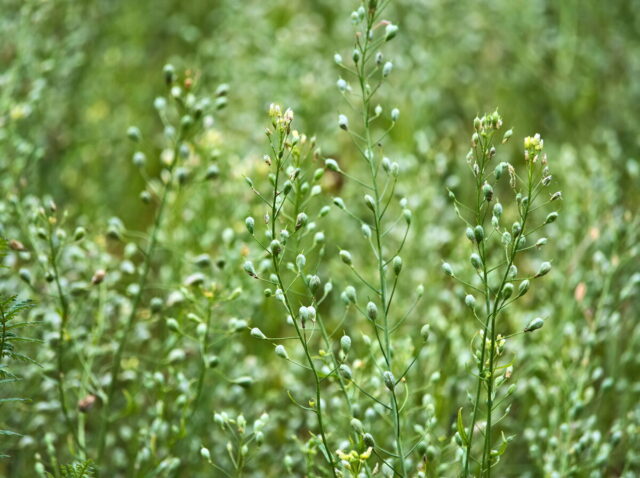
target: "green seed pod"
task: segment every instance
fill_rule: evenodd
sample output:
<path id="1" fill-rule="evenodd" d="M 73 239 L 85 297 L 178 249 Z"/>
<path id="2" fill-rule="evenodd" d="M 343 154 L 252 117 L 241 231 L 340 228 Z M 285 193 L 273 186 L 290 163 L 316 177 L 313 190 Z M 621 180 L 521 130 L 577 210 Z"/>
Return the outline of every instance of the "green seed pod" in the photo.
<path id="1" fill-rule="evenodd" d="M 424 324 L 426 325 L 423 325 L 420 331 L 421 336 L 425 343 L 426 342 L 427 342 L 430 335 L 430 325 L 428 324 Z"/>
<path id="2" fill-rule="evenodd" d="M 469 308 L 474 309 L 475 309 L 476 301 L 474 296 L 470 294 L 467 294 L 465 298 L 465 303 Z"/>
<path id="3" fill-rule="evenodd" d="M 249 376 L 242 376 L 233 380 L 232 383 L 233 383 L 240 386 L 245 389 L 250 387 L 253 383 L 253 378 Z"/>
<path id="4" fill-rule="evenodd" d="M 401 257 L 400 256 L 396 256 L 393 260 L 393 268 L 395 275 L 399 275 L 402 269 L 403 262 Z"/>
<path id="5" fill-rule="evenodd" d="M 317 275 L 312 275 L 308 281 L 310 291 L 315 294 L 319 289 L 321 284 L 321 280 L 320 279 Z"/>
<path id="6" fill-rule="evenodd" d="M 284 359 L 288 359 L 288 355 L 284 346 L 282 345 L 278 345 L 275 347 L 275 351 L 276 355 Z"/>
<path id="7" fill-rule="evenodd" d="M 481 243 L 484 239 L 484 230 L 482 226 L 481 225 L 477 225 L 474 229 L 474 236 L 477 243 Z"/>
<path id="8" fill-rule="evenodd" d="M 350 380 L 352 379 L 352 372 L 349 366 L 345 364 L 341 364 L 339 368 L 340 373 L 345 379 Z"/>
<path id="9" fill-rule="evenodd" d="M 354 287 L 352 286 L 347 286 L 344 291 L 346 297 L 350 303 L 355 303 L 357 298 L 356 295 L 356 291 Z"/>
<path id="10" fill-rule="evenodd" d="M 382 71 L 383 77 L 388 77 L 392 71 L 393 67 L 393 63 L 388 61 L 384 64 Z"/>
<path id="11" fill-rule="evenodd" d="M 482 187 L 482 190 L 485 200 L 490 203 L 493 197 L 493 188 L 487 183 L 485 183 Z"/>
<path id="12" fill-rule="evenodd" d="M 73 237 L 75 242 L 81 241 L 86 236 L 86 232 L 85 228 L 81 227 L 77 227 L 74 232 L 74 236 Z"/>
<path id="13" fill-rule="evenodd" d="M 339 172 L 340 168 L 338 164 L 335 159 L 327 158 L 329 159 L 325 159 L 325 165 L 326 169 L 331 170 L 329 171 Z"/>
<path id="14" fill-rule="evenodd" d="M 258 328 L 256 327 L 257 328 L 252 328 L 250 332 L 251 336 L 256 338 L 264 340 L 267 339 L 267 338 L 263 332 Z"/>
<path id="15" fill-rule="evenodd" d="M 218 356 L 214 355 L 212 355 L 208 357 L 206 361 L 209 368 L 216 368 L 219 364 L 219 360 Z"/>
<path id="16" fill-rule="evenodd" d="M 296 219 L 296 222 L 295 229 L 298 230 L 302 227 L 306 225 L 308 221 L 308 217 L 306 213 L 302 212 L 300 213 L 299 213 Z"/>
<path id="17" fill-rule="evenodd" d="M 303 270 L 306 264 L 306 257 L 302 254 L 298 254 L 296 258 L 296 265 L 298 270 L 301 271 Z"/>
<path id="18" fill-rule="evenodd" d="M 412 219 L 412 211 L 409 209 L 407 209 L 405 208 L 402 213 L 404 219 L 408 226 L 409 224 L 410 226 Z"/>
<path id="19" fill-rule="evenodd" d="M 545 275 L 550 272 L 551 268 L 551 264 L 548 262 L 543 262 L 540 266 L 537 273 L 536 272 L 535 278 L 541 277 Z"/>
<path id="20" fill-rule="evenodd" d="M 347 335 L 343 335 L 340 340 L 340 344 L 343 354 L 347 355 L 351 347 L 351 338 Z"/>
<path id="21" fill-rule="evenodd" d="M 518 236 L 521 232 L 521 226 L 519 222 L 514 222 L 512 226 L 512 233 L 514 237 L 518 237 Z"/>
<path id="22" fill-rule="evenodd" d="M 330 211 L 330 206 L 323 206 L 319 212 L 319 216 L 321 217 L 325 217 Z"/>
<path id="23" fill-rule="evenodd" d="M 501 204 L 499 203 L 495 203 L 493 209 L 493 215 L 497 217 L 498 218 L 500 218 L 503 212 L 503 208 Z"/>
<path id="24" fill-rule="evenodd" d="M 26 283 L 30 285 L 32 282 L 32 276 L 29 270 L 22 267 L 19 271 L 19 277 Z"/>
<path id="25" fill-rule="evenodd" d="M 291 181 L 289 180 L 287 180 L 283 185 L 282 193 L 286 196 L 287 195 L 290 193 L 293 187 L 293 185 Z"/>
<path id="26" fill-rule="evenodd" d="M 548 224 L 552 223 L 556 221 L 558 217 L 558 213 L 556 212 L 552 212 L 547 215 L 547 216 L 544 223 L 547 224 Z"/>
<path id="27" fill-rule="evenodd" d="M 348 119 L 345 115 L 341 114 L 340 113 L 338 120 L 338 124 L 340 128 L 346 131 L 349 129 L 349 123 Z"/>
<path id="28" fill-rule="evenodd" d="M 170 318 L 166 319 L 166 324 L 168 329 L 173 332 L 178 332 L 179 330 L 179 325 L 176 319 L 174 318 Z"/>
<path id="29" fill-rule="evenodd" d="M 468 239 L 472 242 L 476 241 L 475 240 L 475 237 L 473 229 L 471 227 L 467 227 L 465 231 L 465 234 Z"/>
<path id="30" fill-rule="evenodd" d="M 152 197 L 150 192 L 145 190 L 143 191 L 141 191 L 139 197 L 141 201 L 145 204 L 147 204 L 151 203 Z"/>
<path id="31" fill-rule="evenodd" d="M 150 300 L 150 308 L 153 313 L 157 313 L 161 311 L 163 307 L 164 303 L 162 299 L 158 297 L 155 297 Z"/>
<path id="32" fill-rule="evenodd" d="M 371 238 L 371 233 L 372 235 L 371 229 L 367 224 L 363 224 L 361 227 L 361 229 L 363 236 L 367 239 Z"/>
<path id="33" fill-rule="evenodd" d="M 339 197 L 335 197 L 333 200 L 334 205 L 335 205 L 339 208 L 344 210 L 346 207 L 344 202 L 342 198 Z"/>
<path id="34" fill-rule="evenodd" d="M 377 318 L 378 312 L 377 307 L 374 302 L 369 301 L 367 305 L 367 315 L 370 320 L 375 321 Z"/>
<path id="35" fill-rule="evenodd" d="M 504 285 L 502 292 L 502 298 L 503 300 L 507 300 L 512 295 L 514 288 L 513 284 L 512 283 L 508 283 Z"/>
<path id="36" fill-rule="evenodd" d="M 276 239 L 273 239 L 270 245 L 270 250 L 272 254 L 276 257 L 282 252 L 282 246 L 280 242 Z"/>
<path id="37" fill-rule="evenodd" d="M 383 380 L 385 385 L 389 390 L 393 391 L 395 387 L 395 378 L 392 372 L 390 371 L 387 371 L 383 372 Z"/>
<path id="38" fill-rule="evenodd" d="M 530 284 L 529 280 L 523 280 L 520 284 L 518 290 L 518 297 L 520 297 L 526 294 L 529 289 L 530 285 Z"/>
<path id="39" fill-rule="evenodd" d="M 482 262 L 480 256 L 476 253 L 472 253 L 470 257 L 470 261 L 472 265 L 475 269 L 480 269 L 482 266 Z"/>
<path id="40" fill-rule="evenodd" d="M 544 324 L 544 320 L 542 318 L 538 317 L 530 321 L 526 327 L 525 326 L 524 332 L 531 332 L 536 330 L 542 328 Z"/>
<path id="41" fill-rule="evenodd" d="M 512 129 L 508 129 L 503 136 L 502 143 L 503 144 L 507 142 L 511 137 L 513 133 L 513 131 Z"/>
<path id="42" fill-rule="evenodd" d="M 362 423 L 359 419 L 355 418 L 351 418 L 353 419 L 350 422 L 351 426 L 355 432 L 359 434 L 363 434 L 364 432 L 364 427 Z"/>
<path id="43" fill-rule="evenodd" d="M 394 123 L 398 121 L 400 113 L 400 111 L 398 108 L 394 108 L 391 112 L 391 119 Z"/>
<path id="44" fill-rule="evenodd" d="M 254 278 L 258 278 L 253 264 L 251 261 L 246 261 L 243 266 L 244 271 L 249 275 Z"/>
<path id="45" fill-rule="evenodd" d="M 212 180 L 218 178 L 220 173 L 219 167 L 216 165 L 210 165 L 207 169 L 206 173 L 205 174 L 205 179 L 208 180 Z"/>
<path id="46" fill-rule="evenodd" d="M 502 236 L 502 244 L 506 246 L 510 244 L 512 240 L 512 237 L 510 233 L 506 231 L 505 231 Z"/>
<path id="47" fill-rule="evenodd" d="M 445 262 L 445 263 L 442 264 L 442 269 L 445 274 L 449 276 L 453 276 L 454 275 L 453 270 L 450 264 Z"/>
<path id="48" fill-rule="evenodd" d="M 366 205 L 371 211 L 375 211 L 375 202 L 373 198 L 373 197 L 367 194 L 367 195 L 364 196 L 364 200 Z"/>
<path id="49" fill-rule="evenodd" d="M 352 259 L 351 255 L 348 251 L 344 250 L 341 250 L 339 254 L 342 261 L 347 265 L 351 266 L 352 264 Z"/>
<path id="50" fill-rule="evenodd" d="M 365 433 L 363 436 L 363 443 L 368 447 L 375 447 L 375 441 L 373 437 L 370 433 Z"/>
<path id="51" fill-rule="evenodd" d="M 360 50 L 356 48 L 356 49 L 353 50 L 352 55 L 353 62 L 357 64 L 359 62 L 361 58 L 361 54 Z"/>
<path id="52" fill-rule="evenodd" d="M 146 155 L 142 152 L 139 151 L 134 153 L 133 158 L 133 162 L 136 167 L 141 168 L 145 165 L 146 159 Z"/>
<path id="53" fill-rule="evenodd" d="M 131 141 L 135 142 L 139 142 L 141 138 L 141 133 L 139 128 L 135 126 L 130 126 L 127 131 L 127 136 Z"/>
<path id="54" fill-rule="evenodd" d="M 166 64 L 163 69 L 164 78 L 167 85 L 171 85 L 175 80 L 175 68 L 170 64 Z"/>
<path id="55" fill-rule="evenodd" d="M 385 37 L 384 37 L 386 42 L 392 40 L 397 34 L 398 30 L 398 26 L 390 23 L 386 26 L 385 31 Z"/>

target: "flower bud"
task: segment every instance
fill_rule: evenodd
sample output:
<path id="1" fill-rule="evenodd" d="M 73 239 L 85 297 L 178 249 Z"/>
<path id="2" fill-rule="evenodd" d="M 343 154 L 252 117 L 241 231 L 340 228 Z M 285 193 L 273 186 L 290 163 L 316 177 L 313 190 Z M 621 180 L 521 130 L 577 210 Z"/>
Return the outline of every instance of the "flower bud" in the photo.
<path id="1" fill-rule="evenodd" d="M 520 284 L 518 290 L 518 297 L 520 297 L 526 294 L 529 289 L 530 285 L 530 284 L 529 280 L 523 280 Z"/>
<path id="2" fill-rule="evenodd" d="M 362 438 L 363 438 L 363 443 L 368 447 L 375 447 L 375 441 L 373 437 L 370 433 L 365 433 Z"/>
<path id="3" fill-rule="evenodd" d="M 445 263 L 442 264 L 442 269 L 446 275 L 451 276 L 453 276 L 454 275 L 453 270 L 450 264 L 445 262 Z"/>
<path id="4" fill-rule="evenodd" d="M 345 295 L 345 296 L 350 303 L 355 303 L 357 299 L 356 292 L 355 288 L 352 286 L 347 286 L 344 291 Z"/>
<path id="5" fill-rule="evenodd" d="M 345 364 L 341 364 L 339 368 L 340 373 L 345 379 L 350 380 L 352 379 L 352 372 L 349 366 Z"/>
<path id="6" fill-rule="evenodd" d="M 163 69 L 164 78 L 167 85 L 171 85 L 175 80 L 175 68 L 170 64 L 166 64 Z"/>
<path id="7" fill-rule="evenodd" d="M 135 142 L 139 142 L 141 138 L 141 133 L 139 128 L 135 126 L 130 126 L 127 131 L 127 136 L 131 141 Z"/>
<path id="8" fill-rule="evenodd" d="M 391 112 L 391 119 L 394 123 L 397 122 L 399 118 L 400 112 L 398 108 L 394 108 Z"/>
<path id="9" fill-rule="evenodd" d="M 493 197 L 493 188 L 487 183 L 485 183 L 482 187 L 482 190 L 485 200 L 490 203 Z"/>
<path id="10" fill-rule="evenodd" d="M 475 269 L 480 269 L 482 265 L 482 262 L 480 256 L 476 253 L 472 253 L 470 257 L 470 261 L 472 265 Z"/>
<path id="11" fill-rule="evenodd" d="M 282 251 L 282 246 L 280 242 L 276 239 L 273 239 L 270 245 L 270 250 L 273 255 L 277 257 Z"/>
<path id="12" fill-rule="evenodd" d="M 174 318 L 170 318 L 166 319 L 166 324 L 168 329 L 173 332 L 178 332 L 179 330 L 179 325 L 176 319 Z"/>
<path id="13" fill-rule="evenodd" d="M 508 283 L 504 285 L 502 292 L 502 298 L 503 300 L 507 300 L 512 295 L 514 288 L 513 284 L 512 283 Z"/>
<path id="14" fill-rule="evenodd" d="M 372 196 L 371 196 L 367 194 L 367 195 L 364 196 L 364 199 L 365 203 L 367 206 L 371 211 L 375 211 L 375 201 Z"/>
<path id="15" fill-rule="evenodd" d="M 320 278 L 316 275 L 314 275 L 310 277 L 308 282 L 310 291 L 315 294 L 318 290 L 320 288 L 321 282 Z"/>
<path id="16" fill-rule="evenodd" d="M 32 282 L 32 278 L 31 274 L 29 270 L 22 267 L 19 271 L 19 277 L 26 283 L 30 285 Z"/>
<path id="17" fill-rule="evenodd" d="M 244 271 L 249 275 L 254 278 L 258 278 L 253 264 L 251 261 L 246 261 L 243 266 Z"/>
<path id="18" fill-rule="evenodd" d="M 392 71 L 393 67 L 393 64 L 389 61 L 385 63 L 382 70 L 383 77 L 388 77 Z"/>
<path id="19" fill-rule="evenodd" d="M 482 226 L 481 225 L 477 225 L 474 229 L 474 237 L 477 243 L 479 243 L 483 241 L 484 237 L 484 230 Z"/>
<path id="20" fill-rule="evenodd" d="M 135 166 L 139 168 L 143 167 L 146 161 L 146 157 L 144 153 L 139 151 L 134 153 L 133 158 L 133 162 Z"/>

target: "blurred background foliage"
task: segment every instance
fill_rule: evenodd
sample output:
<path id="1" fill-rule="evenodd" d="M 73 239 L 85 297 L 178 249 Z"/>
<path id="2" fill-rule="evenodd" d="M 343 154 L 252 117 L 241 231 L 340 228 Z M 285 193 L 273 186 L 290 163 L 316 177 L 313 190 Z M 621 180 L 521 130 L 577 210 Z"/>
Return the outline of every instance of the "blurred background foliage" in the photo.
<path id="1" fill-rule="evenodd" d="M 465 158 L 474 115 L 497 108 L 517 139 L 538 132 L 544 137 L 553 172 L 565 199 L 547 254 L 555 259 L 552 277 L 524 306 L 551 316 L 543 332 L 517 353 L 526 385 L 519 389 L 508 425 L 519 432 L 501 476 L 546 476 L 578 465 L 576 476 L 619 476 L 624 472 L 640 472 L 636 437 L 640 420 L 638 375 L 640 336 L 636 322 L 639 302 L 638 207 L 640 200 L 640 115 L 640 18 L 636 1 L 394 0 L 387 15 L 402 29 L 388 53 L 395 63 L 390 85 L 381 93 L 386 104 L 399 107 L 402 113 L 386 152 L 400 162 L 403 176 L 399 186 L 414 211 L 415 220 L 405 257 L 411 257 L 410 278 L 425 285 L 425 297 L 415 324 L 430 320 L 440 341 L 431 352 L 442 361 L 426 364 L 420 373 L 433 379 L 442 436 L 449 432 L 449 423 L 470 382 L 464 377 L 470 331 L 460 299 L 465 292 L 446 286 L 438 271 L 442 259 L 465 262 L 466 250 L 457 246 L 464 234 L 447 200 L 447 187 L 464 197 Z M 162 128 L 152 102 L 163 91 L 162 66 L 169 62 L 194 81 L 194 89 L 212 94 L 219 83 L 230 84 L 229 106 L 215 116 L 215 130 L 205 141 L 222 172 L 219 181 L 208 185 L 170 221 L 172 251 L 208 252 L 239 268 L 247 238 L 232 239 L 231 233 L 243 234 L 243 219 L 250 211 L 250 195 L 242 181 L 243 174 L 264 174 L 258 161 L 264 151 L 265 110 L 272 101 L 294 108 L 297 128 L 317 137 L 324 156 L 337 158 L 346 170 L 358 170 L 353 147 L 339 134 L 335 118 L 345 108 L 335 85 L 339 73 L 332 59 L 337 52 L 348 58 L 353 35 L 348 16 L 354 4 L 329 0 L 126 1 L 122 0 L 0 0 L 0 184 L 4 197 L 51 197 L 95 238 L 104 233 L 108 218 L 116 216 L 134 230 L 142 230 L 154 219 L 149 208 L 136 199 L 144 183 L 136 173 L 125 131 L 132 123 L 139 127 L 150 150 L 160 150 Z M 222 400 L 229 406 L 242 403 L 256 419 L 261 410 L 284 409 L 288 401 L 279 388 L 291 372 L 260 368 L 261 357 L 272 352 L 245 335 L 228 350 L 242 369 L 259 380 L 251 392 L 236 390 Z M 259 316 L 272 330 L 282 325 L 246 280 L 220 279 L 255 293 L 224 314 L 244 317 Z M 28 476 L 36 446 L 23 440 L 11 454 L 17 456 L 9 476 Z M 574 455 L 571 448 L 586 434 L 601 433 L 592 455 Z M 50 423 L 29 413 L 13 427 L 32 435 Z M 617 431 L 625 432 L 624 447 L 613 448 L 602 460 L 602 444 Z M 287 430 L 303 426 L 293 420 L 274 432 L 275 441 L 291 451 Z M 265 458 L 253 476 L 278 476 L 278 464 Z M 9 236 L 17 231 L 4 198 L 2 233 Z M 187 272 L 178 258 L 162 272 L 168 281 Z M 349 185 L 327 184 L 328 193 L 350 198 Z M 520 160 L 520 139 L 502 150 L 513 161 Z M 349 244 L 350 229 L 332 231 L 338 244 Z M 36 375 L 24 395 L 40 400 Z M 606 376 L 616 380 L 611 389 L 601 387 Z M 118 261 L 122 251 L 115 249 L 107 261 Z M 289 415 L 281 410 L 278 421 L 285 423 Z M 562 424 L 571 422 L 571 430 L 559 431 Z M 448 404 L 450 393 L 461 399 Z M 398 292 L 408 297 L 413 289 Z"/>

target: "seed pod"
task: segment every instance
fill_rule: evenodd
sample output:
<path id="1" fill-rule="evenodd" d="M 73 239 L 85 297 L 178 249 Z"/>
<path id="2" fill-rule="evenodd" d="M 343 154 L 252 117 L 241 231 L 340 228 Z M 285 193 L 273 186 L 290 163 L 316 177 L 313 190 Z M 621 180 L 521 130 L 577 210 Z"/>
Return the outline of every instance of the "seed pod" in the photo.
<path id="1" fill-rule="evenodd" d="M 352 258 L 350 253 L 346 250 L 341 250 L 339 254 L 342 261 L 347 265 L 351 266 L 352 264 Z"/>
<path id="2" fill-rule="evenodd" d="M 501 217 L 503 210 L 503 208 L 501 204 L 500 203 L 496 203 L 493 208 L 493 215 L 499 218 Z"/>
<path id="3" fill-rule="evenodd" d="M 370 433 L 365 433 L 363 436 L 363 443 L 368 447 L 375 447 L 375 441 L 373 437 Z"/>
<path id="4" fill-rule="evenodd" d="M 248 232 L 252 235 L 254 234 L 255 222 L 254 218 L 249 216 L 245 220 L 245 224 Z"/>
<path id="5" fill-rule="evenodd" d="M 503 300 L 507 300 L 512 295 L 514 288 L 513 284 L 512 283 L 508 283 L 504 285 L 502 292 L 502 298 Z"/>
<path id="6" fill-rule="evenodd" d="M 362 423 L 359 419 L 355 418 L 353 418 L 350 422 L 351 427 L 353 428 L 355 432 L 359 434 L 363 434 L 364 432 L 364 427 Z"/>
<path id="7" fill-rule="evenodd" d="M 320 278 L 316 275 L 312 275 L 308 281 L 310 291 L 315 294 L 318 290 L 320 288 L 321 282 Z"/>
<path id="8" fill-rule="evenodd" d="M 482 266 L 482 262 L 480 256 L 476 253 L 472 253 L 470 257 L 470 261 L 472 265 L 475 269 L 480 269 Z"/>
<path id="9" fill-rule="evenodd" d="M 365 238 L 367 239 L 371 238 L 371 229 L 367 224 L 363 224 L 361 228 L 362 233 Z"/>
<path id="10" fill-rule="evenodd" d="M 86 230 L 82 227 L 77 227 L 74 232 L 74 241 L 81 241 L 86 235 Z"/>
<path id="11" fill-rule="evenodd" d="M 467 294 L 465 298 L 465 303 L 469 308 L 474 309 L 475 309 L 476 301 L 474 296 L 470 294 Z"/>
<path id="12" fill-rule="evenodd" d="M 351 338 L 347 335 L 343 335 L 340 340 L 340 344 L 342 352 L 346 355 L 349 351 L 351 347 Z"/>
<path id="13" fill-rule="evenodd" d="M 507 142 L 511 137 L 513 133 L 513 131 L 512 129 L 508 129 L 503 136 L 502 143 L 503 144 Z"/>
<path id="14" fill-rule="evenodd" d="M 475 237 L 473 229 L 471 227 L 467 227 L 465 231 L 465 234 L 468 239 L 472 242 L 476 241 L 475 240 Z"/>
<path id="15" fill-rule="evenodd" d="M 481 225 L 477 225 L 474 229 L 474 237 L 477 243 L 481 243 L 483 241 L 484 237 L 484 230 L 482 226 Z"/>
<path id="16" fill-rule="evenodd" d="M 353 62 L 357 64 L 359 62 L 361 58 L 361 54 L 360 50 L 356 48 L 356 49 L 353 50 L 352 55 Z"/>
<path id="17" fill-rule="evenodd" d="M 544 320 L 542 318 L 538 317 L 530 321 L 526 327 L 525 326 L 524 332 L 531 332 L 541 328 L 544 324 Z"/>
<path id="18" fill-rule="evenodd" d="M 482 187 L 482 190 L 485 200 L 490 203 L 493 197 L 493 188 L 487 183 L 485 183 Z"/>
<path id="19" fill-rule="evenodd" d="M 538 270 L 538 271 L 534 277 L 536 278 L 541 277 L 547 274 L 551 269 L 551 264 L 548 262 L 543 262 L 540 266 Z"/>
<path id="20" fill-rule="evenodd" d="M 144 153 L 139 151 L 134 153 L 133 158 L 133 162 L 136 167 L 140 168 L 144 166 L 146 161 L 146 157 Z"/>
<path id="21" fill-rule="evenodd" d="M 410 225 L 412 220 L 412 211 L 409 209 L 404 209 L 402 213 L 403 215 L 403 217 L 407 225 Z"/>
<path id="22" fill-rule="evenodd" d="M 250 332 L 251 336 L 255 337 L 256 338 L 264 340 L 267 339 L 267 338 L 263 332 L 258 328 L 256 327 L 257 328 L 252 328 Z"/>
<path id="23" fill-rule="evenodd" d="M 390 23 L 386 26 L 385 31 L 385 41 L 389 41 L 393 39 L 397 34 L 398 30 L 398 26 Z"/>
<path id="24" fill-rule="evenodd" d="M 445 274 L 449 276 L 453 276 L 454 275 L 453 270 L 450 264 L 445 262 L 445 263 L 442 264 L 442 269 Z"/>
<path id="25" fill-rule="evenodd" d="M 131 141 L 135 142 L 139 142 L 141 138 L 141 133 L 139 128 L 135 126 L 130 126 L 127 131 L 127 136 Z"/>
<path id="26" fill-rule="evenodd" d="M 514 222 L 512 226 L 512 233 L 514 237 L 518 237 L 518 236 L 521 232 L 521 226 L 519 222 Z"/>
<path id="27" fill-rule="evenodd" d="M 426 342 L 427 342 L 430 335 L 430 325 L 428 324 L 424 324 L 421 329 L 420 332 L 422 339 Z"/>
<path id="28" fill-rule="evenodd" d="M 171 85 L 175 80 L 175 68 L 170 64 L 166 64 L 163 69 L 164 78 L 167 85 Z"/>
<path id="29" fill-rule="evenodd" d="M 345 296 L 350 303 L 355 303 L 357 298 L 356 295 L 356 291 L 354 287 L 352 286 L 346 286 L 345 291 L 344 290 Z"/>
<path id="30" fill-rule="evenodd" d="M 329 159 L 325 159 L 325 165 L 326 169 L 331 170 L 329 171 L 339 172 L 340 168 L 338 164 L 335 159 L 327 158 Z"/>
<path id="31" fill-rule="evenodd" d="M 271 241 L 270 248 L 271 253 L 276 257 L 282 252 L 282 246 L 280 242 L 276 239 L 275 239 Z"/>
<path id="32" fill-rule="evenodd" d="M 393 260 L 393 268 L 395 275 L 399 275 L 401 271 L 403 263 L 402 259 L 400 256 L 396 256 Z"/>
<path id="33" fill-rule="evenodd" d="M 367 315 L 370 320 L 375 321 L 377 318 L 378 313 L 377 308 L 377 307 L 374 303 L 370 301 L 367 305 Z"/>
<path id="34" fill-rule="evenodd" d="M 382 70 L 383 77 L 388 77 L 392 71 L 393 67 L 393 64 L 389 61 L 385 63 Z"/>
<path id="35" fill-rule="evenodd" d="M 371 211 L 375 211 L 375 201 L 372 196 L 371 196 L 367 194 L 367 195 L 364 196 L 364 200 L 366 205 Z"/>
<path id="36" fill-rule="evenodd" d="M 254 278 L 258 278 L 253 264 L 251 261 L 246 261 L 243 266 L 244 271 L 249 275 Z"/>
<path id="37" fill-rule="evenodd" d="M 300 213 L 299 213 L 296 219 L 296 223 L 295 227 L 297 231 L 298 230 L 302 227 L 306 225 L 308 221 L 308 217 L 306 213 L 302 212 Z"/>
<path id="38" fill-rule="evenodd" d="M 387 371 L 383 372 L 383 380 L 385 385 L 389 390 L 393 391 L 395 387 L 395 378 L 392 372 L 390 371 Z"/>
<path id="39" fill-rule="evenodd" d="M 170 318 L 166 319 L 166 324 L 168 329 L 173 332 L 178 332 L 179 330 L 179 325 L 176 319 L 174 318 Z"/>
<path id="40" fill-rule="evenodd" d="M 345 364 L 341 364 L 339 368 L 340 373 L 345 379 L 350 380 L 352 379 L 352 372 L 349 366 Z"/>
<path id="41" fill-rule="evenodd" d="M 398 108 L 394 108 L 391 112 L 391 119 L 394 123 L 398 121 L 400 113 L 400 111 Z"/>
<path id="42" fill-rule="evenodd" d="M 338 124 L 340 128 L 346 131 L 347 131 L 349 127 L 349 123 L 348 119 L 345 115 L 341 114 L 340 113 L 338 120 Z"/>
<path id="43" fill-rule="evenodd" d="M 519 286 L 518 291 L 518 297 L 520 297 L 526 294 L 529 289 L 530 285 L 530 284 L 529 280 L 523 280 Z"/>
<path id="44" fill-rule="evenodd" d="M 22 267 L 19 271 L 19 277 L 26 283 L 30 285 L 32 282 L 32 278 L 31 274 L 29 270 Z"/>
<path id="45" fill-rule="evenodd" d="M 284 359 L 288 359 L 288 355 L 284 346 L 282 345 L 277 345 L 275 348 L 275 354 Z"/>
<path id="46" fill-rule="evenodd" d="M 548 224 L 552 223 L 556 221 L 558 217 L 558 213 L 556 212 L 552 212 L 548 214 L 545 220 L 544 224 Z"/>

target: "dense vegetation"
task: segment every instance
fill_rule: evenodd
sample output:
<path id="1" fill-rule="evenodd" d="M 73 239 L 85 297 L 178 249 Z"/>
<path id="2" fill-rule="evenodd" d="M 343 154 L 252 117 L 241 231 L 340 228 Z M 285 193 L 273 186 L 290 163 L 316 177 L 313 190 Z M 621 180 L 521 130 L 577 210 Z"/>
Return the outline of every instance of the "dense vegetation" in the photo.
<path id="1" fill-rule="evenodd" d="M 634 477 L 640 475 L 640 326 L 639 120 L 635 106 L 640 103 L 640 21 L 632 2 L 469 0 L 219 0 L 215 2 L 139 1 L 1 0 L 0 35 L 0 253 L 0 472 L 10 477 L 296 477 Z"/>

